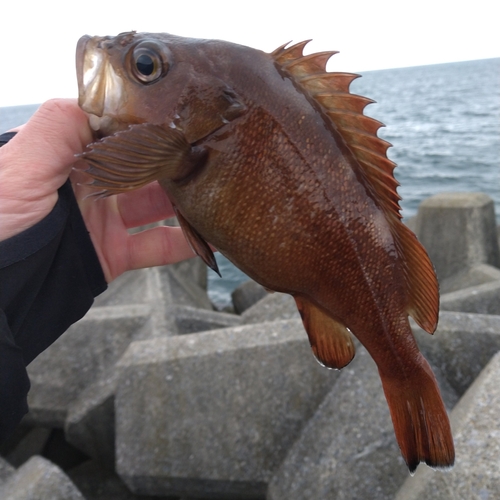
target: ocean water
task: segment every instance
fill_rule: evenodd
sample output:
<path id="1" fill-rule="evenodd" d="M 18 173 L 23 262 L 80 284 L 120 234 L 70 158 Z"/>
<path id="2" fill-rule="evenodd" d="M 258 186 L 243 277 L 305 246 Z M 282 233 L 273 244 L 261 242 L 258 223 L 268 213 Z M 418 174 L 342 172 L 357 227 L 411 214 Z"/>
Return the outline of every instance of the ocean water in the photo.
<path id="1" fill-rule="evenodd" d="M 445 191 L 481 191 L 491 196 L 495 200 L 497 220 L 500 220 L 500 58 L 492 59 L 369 72 L 352 83 L 351 91 L 375 99 L 377 103 L 366 107 L 366 113 L 387 125 L 380 130 L 378 135 L 394 145 L 388 151 L 388 156 L 399 166 L 395 170 L 395 175 L 401 185 L 398 191 L 403 199 L 401 203 L 403 216 L 410 217 L 416 214 L 420 202 L 431 195 Z"/>
<path id="2" fill-rule="evenodd" d="M 352 84 L 351 91 L 370 98 L 378 102 L 367 107 L 364 113 L 384 123 L 386 127 L 379 130 L 379 135 L 394 146 L 388 150 L 388 157 L 397 164 L 395 175 L 401 185 L 398 191 L 403 199 L 401 203 L 403 216 L 409 218 L 416 214 L 420 201 L 438 192 L 467 191 L 479 191 L 489 194 L 494 200 L 497 218 L 500 222 L 500 58 L 484 60 L 366 72 Z M 209 294 L 215 305 L 221 308 L 229 302 L 231 290 L 246 279 L 245 275 L 229 263 L 224 257 L 216 255 L 223 278 L 209 270 Z M 38 105 L 0 108 L 0 132 L 23 123 L 34 113 Z"/>

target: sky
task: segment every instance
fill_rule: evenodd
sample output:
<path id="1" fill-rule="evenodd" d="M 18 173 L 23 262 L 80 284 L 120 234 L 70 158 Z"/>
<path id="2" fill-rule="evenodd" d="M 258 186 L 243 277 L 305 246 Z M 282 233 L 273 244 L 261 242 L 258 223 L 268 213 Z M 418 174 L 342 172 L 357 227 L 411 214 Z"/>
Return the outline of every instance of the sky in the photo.
<path id="1" fill-rule="evenodd" d="M 216 38 L 246 45 L 269 52 L 286 42 L 313 39 L 305 53 L 327 50 L 341 51 L 329 63 L 328 70 L 355 72 L 496 57 L 500 57 L 500 36 L 493 0 L 422 0 L 418 1 L 370 0 L 291 0 L 287 1 L 237 0 L 139 0 L 90 0 L 77 2 L 70 0 L 11 0 L 2 5 L 0 21 L 0 107 L 40 103 L 53 97 L 77 97 L 77 91 L 74 55 L 77 42 L 81 35 L 115 35 L 123 31 L 154 32 L 168 32 L 176 35 L 198 38 Z"/>

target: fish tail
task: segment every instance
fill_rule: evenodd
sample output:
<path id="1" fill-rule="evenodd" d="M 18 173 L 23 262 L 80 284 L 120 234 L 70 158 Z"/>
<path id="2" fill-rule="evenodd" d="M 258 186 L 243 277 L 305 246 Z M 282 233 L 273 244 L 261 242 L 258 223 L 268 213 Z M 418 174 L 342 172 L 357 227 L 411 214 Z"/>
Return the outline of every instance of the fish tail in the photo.
<path id="1" fill-rule="evenodd" d="M 424 462 L 429 466 L 436 469 L 448 469 L 453 466 L 455 454 L 453 440 L 448 416 L 442 400 L 436 380 L 432 371 L 426 360 L 421 355 L 419 363 L 409 376 L 399 378 L 380 373 L 384 392 L 389 406 L 397 441 L 409 470 L 412 476 L 420 462 Z"/>

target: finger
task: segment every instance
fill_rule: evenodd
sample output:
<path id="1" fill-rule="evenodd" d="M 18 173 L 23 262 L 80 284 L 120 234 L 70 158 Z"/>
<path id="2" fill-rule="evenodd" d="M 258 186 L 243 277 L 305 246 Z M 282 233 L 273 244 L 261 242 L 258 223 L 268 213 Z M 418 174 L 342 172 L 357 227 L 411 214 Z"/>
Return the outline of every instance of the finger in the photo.
<path id="1" fill-rule="evenodd" d="M 195 256 L 184 236 L 181 228 L 177 227 L 160 226 L 138 233 L 131 235 L 128 239 L 129 265 L 129 269 L 137 269 L 170 264 L 178 262 Z"/>
<path id="2" fill-rule="evenodd" d="M 6 167 L 12 171 L 12 177 L 18 179 L 16 183 L 23 187 L 23 177 L 26 189 L 39 190 L 43 187 L 50 191 L 59 187 L 64 183 L 75 160 L 73 155 L 83 151 L 84 147 L 92 140 L 92 134 L 88 122 L 87 116 L 78 106 L 76 100 L 70 99 L 54 99 L 42 104 L 30 120 L 22 127 L 14 138 L 2 149 L 2 153 L 6 155 L 5 162 Z M 19 172 L 24 172 L 20 179 Z"/>
<path id="3" fill-rule="evenodd" d="M 138 190 L 118 195 L 117 199 L 119 212 L 126 227 L 131 228 L 140 226 L 163 220 L 169 218 L 174 217 L 175 215 L 172 205 L 167 195 L 158 183 L 154 182 Z"/>

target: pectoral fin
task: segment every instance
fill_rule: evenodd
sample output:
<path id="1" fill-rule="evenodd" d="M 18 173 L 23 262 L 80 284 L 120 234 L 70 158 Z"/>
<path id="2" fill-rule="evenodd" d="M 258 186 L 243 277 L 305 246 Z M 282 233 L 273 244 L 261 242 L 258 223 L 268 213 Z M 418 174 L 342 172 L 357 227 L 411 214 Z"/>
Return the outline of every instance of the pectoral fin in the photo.
<path id="1" fill-rule="evenodd" d="M 97 194 L 107 196 L 139 188 L 162 177 L 173 180 L 183 180 L 191 175 L 204 165 L 208 153 L 202 148 L 194 147 L 187 141 L 183 132 L 175 128 L 150 124 L 131 125 L 127 130 L 119 132 L 89 145 L 87 151 L 78 156 L 88 164 L 87 174 L 93 178 L 92 186 L 103 189 Z"/>
<path id="2" fill-rule="evenodd" d="M 315 305 L 310 302 L 306 299 L 298 296 L 294 297 L 311 345 L 314 354 L 320 363 L 330 368 L 340 369 L 349 364 L 355 354 L 355 348 L 351 334 L 346 327 L 333 319 Z"/>
<path id="3" fill-rule="evenodd" d="M 174 210 L 180 226 L 181 227 L 186 238 L 194 253 L 201 257 L 205 264 L 218 274 L 220 276 L 221 276 L 214 254 L 207 242 L 202 237 L 182 215 L 175 205 L 173 205 Z"/>

